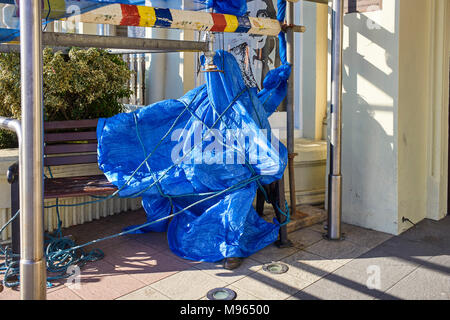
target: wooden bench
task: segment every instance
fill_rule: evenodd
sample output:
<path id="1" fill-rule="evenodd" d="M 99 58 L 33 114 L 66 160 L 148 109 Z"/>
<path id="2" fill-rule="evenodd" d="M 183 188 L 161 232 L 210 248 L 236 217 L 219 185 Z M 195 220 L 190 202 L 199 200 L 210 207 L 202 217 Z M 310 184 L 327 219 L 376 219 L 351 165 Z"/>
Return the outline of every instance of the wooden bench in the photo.
<path id="1" fill-rule="evenodd" d="M 44 122 L 44 167 L 52 167 L 68 165 L 97 163 L 97 140 L 96 131 L 98 119 L 91 120 L 82 120 L 64 121 Z M 48 177 L 44 180 L 44 199 L 75 197 L 79 196 L 96 195 L 107 195 L 115 192 L 117 188 L 109 182 L 102 173 L 101 175 L 69 177 L 54 178 Z M 7 179 L 11 186 L 11 212 L 16 213 L 19 209 L 20 205 L 19 196 L 19 170 L 18 162 L 9 167 L 7 174 Z M 12 223 L 12 249 L 13 253 L 20 254 L 20 221 L 18 217 Z"/>
<path id="2" fill-rule="evenodd" d="M 97 140 L 96 131 L 98 119 L 91 120 L 57 121 L 44 123 L 44 167 L 50 167 L 81 164 L 97 163 Z M 112 194 L 118 189 L 109 182 L 103 174 L 100 175 L 72 177 L 54 178 L 47 177 L 44 182 L 44 198 L 48 199 L 53 198 L 76 197 L 90 195 Z"/>

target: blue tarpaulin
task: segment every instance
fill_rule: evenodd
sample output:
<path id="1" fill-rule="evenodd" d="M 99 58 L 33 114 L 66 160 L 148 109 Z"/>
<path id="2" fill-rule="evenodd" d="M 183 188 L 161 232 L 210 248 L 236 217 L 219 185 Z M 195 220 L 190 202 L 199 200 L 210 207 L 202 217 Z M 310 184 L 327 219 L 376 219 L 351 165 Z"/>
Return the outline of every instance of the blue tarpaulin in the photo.
<path id="1" fill-rule="evenodd" d="M 259 92 L 254 88 L 246 88 L 238 65 L 232 54 L 218 50 L 213 61 L 223 72 L 206 72 L 206 84 L 191 91 L 179 99 L 162 101 L 137 110 L 131 113 L 123 113 L 107 119 L 100 119 L 97 130 L 99 167 L 113 184 L 120 188 L 119 195 L 123 197 L 141 196 L 148 221 L 154 221 L 178 212 L 171 221 L 163 220 L 142 229 L 138 232 L 158 232 L 167 231 L 169 245 L 172 251 L 181 257 L 189 259 L 214 262 L 229 257 L 247 257 L 277 240 L 280 224 L 274 219 L 272 224 L 260 218 L 252 206 L 258 187 L 280 179 L 284 172 L 287 161 L 287 149 L 272 135 L 268 119 L 286 95 L 286 82 L 290 74 L 290 65 L 284 65 L 270 72 L 264 81 L 265 89 Z"/>

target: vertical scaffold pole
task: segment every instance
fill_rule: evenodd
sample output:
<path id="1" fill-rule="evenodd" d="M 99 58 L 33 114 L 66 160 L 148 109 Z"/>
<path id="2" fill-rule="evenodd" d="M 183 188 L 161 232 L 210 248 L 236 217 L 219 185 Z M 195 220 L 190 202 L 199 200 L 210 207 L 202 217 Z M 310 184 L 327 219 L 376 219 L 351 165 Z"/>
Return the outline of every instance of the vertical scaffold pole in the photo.
<path id="1" fill-rule="evenodd" d="M 20 266 L 20 291 L 22 300 L 46 300 L 46 269 L 44 256 L 43 197 L 43 132 L 42 59 L 41 30 L 42 26 L 41 13 L 41 0 L 20 0 L 20 35 L 21 79 L 22 129 L 22 135 L 20 179 L 20 231 L 21 235 Z"/>
<path id="2" fill-rule="evenodd" d="M 342 193 L 341 158 L 342 117 L 342 72 L 343 50 L 343 0 L 332 0 L 332 30 L 331 53 L 331 90 L 330 131 L 329 146 L 330 158 L 330 162 L 328 182 L 328 221 L 327 238 L 330 240 L 340 240 L 341 238 Z"/>
<path id="3" fill-rule="evenodd" d="M 294 130 L 295 121 L 294 118 L 294 67 L 288 82 L 288 89 L 286 102 L 287 114 L 287 138 L 288 160 L 289 183 L 290 197 L 290 208 L 291 214 L 295 214 L 296 210 L 295 174 L 294 163 L 295 154 L 294 147 L 295 143 Z M 294 33 L 292 28 L 288 28 L 287 31 L 286 47 L 287 53 L 287 60 L 292 66 L 294 63 Z M 294 25 L 294 2 L 286 2 L 286 21 L 287 25 Z"/>

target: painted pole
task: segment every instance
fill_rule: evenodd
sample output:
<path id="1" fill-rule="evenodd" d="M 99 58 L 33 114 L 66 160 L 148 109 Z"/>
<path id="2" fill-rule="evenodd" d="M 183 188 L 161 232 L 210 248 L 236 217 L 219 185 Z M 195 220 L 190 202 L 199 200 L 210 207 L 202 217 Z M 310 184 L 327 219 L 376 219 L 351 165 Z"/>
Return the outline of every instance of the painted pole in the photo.
<path id="1" fill-rule="evenodd" d="M 276 36 L 283 30 L 283 26 L 277 19 L 262 18 L 213 13 L 201 11 L 190 11 L 133 5 L 117 4 L 113 4 L 69 17 L 66 19 L 85 23 L 104 24 L 128 26 L 152 27 L 203 31 L 237 33 L 244 33 L 261 35 Z M 293 32 L 304 32 L 305 28 L 302 26 L 292 26 Z M 293 5 L 293 3 L 288 3 L 288 5 Z"/>

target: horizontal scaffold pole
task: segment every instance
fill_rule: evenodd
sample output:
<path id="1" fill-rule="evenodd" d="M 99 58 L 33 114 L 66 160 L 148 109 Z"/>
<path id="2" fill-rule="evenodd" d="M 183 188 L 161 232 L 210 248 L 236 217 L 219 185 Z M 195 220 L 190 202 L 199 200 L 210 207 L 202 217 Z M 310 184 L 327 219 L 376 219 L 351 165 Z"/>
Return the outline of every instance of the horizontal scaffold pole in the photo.
<path id="1" fill-rule="evenodd" d="M 237 16 L 226 14 L 211 13 L 203 11 L 190 11 L 160 8 L 144 6 L 117 4 L 114 4 L 69 17 L 68 20 L 85 23 L 104 24 L 127 26 L 154 27 L 217 32 L 243 33 L 274 36 L 278 35 L 286 26 L 282 25 L 277 19 L 249 17 L 245 16 Z M 304 26 L 288 26 L 293 28 L 295 32 L 305 32 Z"/>
<path id="2" fill-rule="evenodd" d="M 42 36 L 43 45 L 59 47 L 90 47 L 110 49 L 126 49 L 147 51 L 192 51 L 201 52 L 208 51 L 208 43 L 204 42 L 180 40 L 154 39 L 121 37 L 119 36 L 103 36 L 80 34 L 57 33 L 51 32 L 44 32 Z"/>
<path id="3" fill-rule="evenodd" d="M 56 51 L 68 51 L 70 47 L 74 47 L 87 48 L 92 47 L 96 48 L 111 49 L 111 53 L 120 53 L 124 54 L 129 53 L 145 53 L 168 52 L 203 52 L 208 51 L 208 43 L 201 41 L 171 40 L 163 39 L 154 39 L 134 38 L 115 36 L 101 36 L 81 34 L 55 33 L 53 32 L 44 32 L 42 35 L 42 45 L 52 47 Z M 11 52 L 20 52 L 20 44 L 0 44 L 0 52 L 8 53 Z M 113 51 L 118 49 L 122 51 Z"/>

